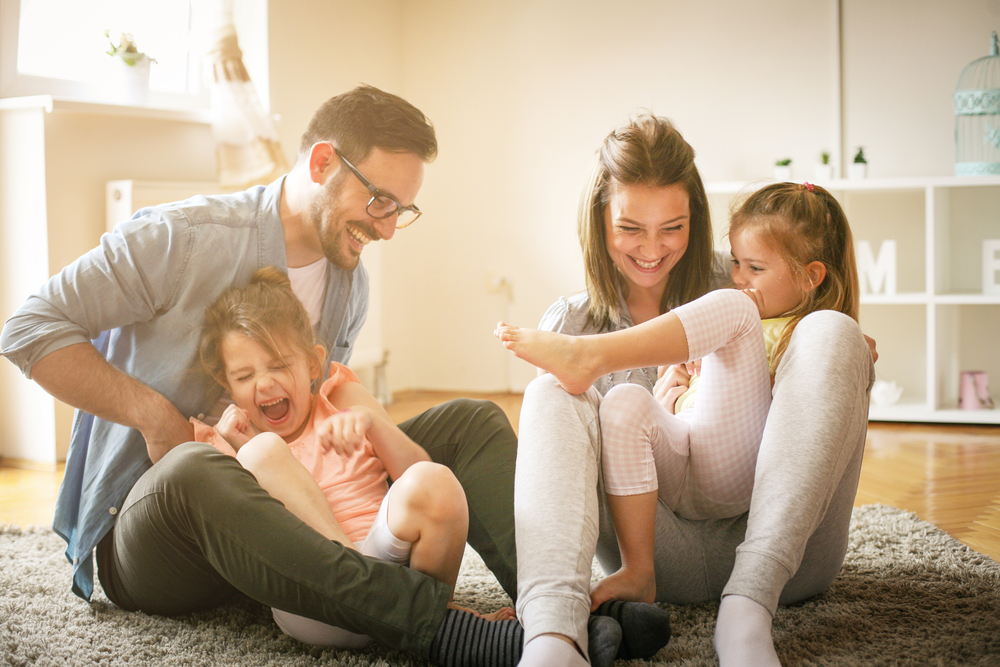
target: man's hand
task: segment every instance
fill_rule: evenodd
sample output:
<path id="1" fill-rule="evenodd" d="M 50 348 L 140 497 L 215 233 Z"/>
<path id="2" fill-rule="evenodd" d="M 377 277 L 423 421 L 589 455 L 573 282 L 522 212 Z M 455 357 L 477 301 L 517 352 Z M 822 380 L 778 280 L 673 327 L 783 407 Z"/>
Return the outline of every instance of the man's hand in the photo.
<path id="1" fill-rule="evenodd" d="M 150 390 L 156 396 L 153 402 L 157 407 L 151 408 L 144 417 L 142 424 L 135 426 L 142 434 L 146 442 L 148 456 L 153 463 L 157 462 L 174 447 L 185 442 L 194 441 L 194 429 L 190 421 L 184 418 L 176 408 L 166 398 Z"/>
<path id="2" fill-rule="evenodd" d="M 362 406 L 353 406 L 327 418 L 317 429 L 317 439 L 320 445 L 327 449 L 332 448 L 339 455 L 349 457 L 356 451 L 363 448 L 367 432 L 372 427 L 373 413 L 369 408 Z"/>
<path id="3" fill-rule="evenodd" d="M 32 379 L 50 394 L 61 401 L 102 419 L 137 429 L 144 437 L 150 459 L 155 463 L 168 451 L 178 444 L 193 440 L 193 427 L 167 398 L 143 383 L 111 366 L 90 343 L 79 343 L 59 349 L 37 361 L 32 368 Z"/>
<path id="4" fill-rule="evenodd" d="M 233 404 L 228 405 L 216 426 L 218 433 L 237 451 L 257 433 L 250 420 L 247 411 Z"/>

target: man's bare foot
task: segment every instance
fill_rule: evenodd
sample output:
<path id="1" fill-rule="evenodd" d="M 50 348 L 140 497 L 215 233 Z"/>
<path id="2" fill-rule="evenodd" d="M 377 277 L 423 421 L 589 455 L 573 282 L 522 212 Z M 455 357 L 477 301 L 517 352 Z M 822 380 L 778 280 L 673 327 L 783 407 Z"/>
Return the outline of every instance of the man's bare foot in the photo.
<path id="1" fill-rule="evenodd" d="M 619 600 L 637 602 L 654 603 L 656 596 L 656 589 L 655 572 L 651 571 L 647 573 L 640 572 L 623 567 L 611 575 L 599 581 L 591 592 L 591 612 L 595 610 L 603 603 L 609 600 Z"/>
<path id="2" fill-rule="evenodd" d="M 601 374 L 595 369 L 592 356 L 585 351 L 586 343 L 581 337 L 572 336 L 551 332 L 522 328 L 499 321 L 494 334 L 508 350 L 512 351 L 516 356 L 552 374 L 563 388 L 571 394 L 583 394 Z"/>
<path id="3" fill-rule="evenodd" d="M 451 602 L 447 606 L 452 609 L 467 612 L 489 621 L 516 620 L 516 613 L 511 607 L 504 607 L 492 613 L 483 614 L 472 609 L 461 606 Z"/>

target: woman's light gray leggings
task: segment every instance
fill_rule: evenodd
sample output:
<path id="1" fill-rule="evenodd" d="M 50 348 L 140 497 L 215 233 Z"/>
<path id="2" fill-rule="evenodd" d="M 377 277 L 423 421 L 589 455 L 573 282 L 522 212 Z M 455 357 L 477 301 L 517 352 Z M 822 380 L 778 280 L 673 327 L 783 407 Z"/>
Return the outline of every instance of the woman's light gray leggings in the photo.
<path id="1" fill-rule="evenodd" d="M 774 612 L 778 604 L 804 600 L 826 589 L 839 573 L 847 548 L 848 528 L 861 465 L 867 426 L 868 394 L 875 375 L 871 356 L 857 323 L 836 311 L 819 311 L 802 319 L 778 368 L 770 409 L 759 453 L 749 513 L 728 519 L 692 521 L 677 517 L 661 502 L 656 519 L 657 601 L 678 604 L 701 602 L 732 594 L 748 596 Z M 515 485 L 515 523 L 518 570 L 517 610 L 527 641 L 542 633 L 566 634 L 586 652 L 591 565 L 595 553 L 608 574 L 620 568 L 617 543 L 599 479 L 600 459 L 599 393 L 593 388 L 579 397 L 568 394 L 547 374 L 529 384 L 521 410 Z"/>

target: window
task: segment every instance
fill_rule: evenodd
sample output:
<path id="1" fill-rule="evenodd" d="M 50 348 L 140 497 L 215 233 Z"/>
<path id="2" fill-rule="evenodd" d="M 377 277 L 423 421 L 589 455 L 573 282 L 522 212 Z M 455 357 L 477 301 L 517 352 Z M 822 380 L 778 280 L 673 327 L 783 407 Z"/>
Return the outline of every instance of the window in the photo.
<path id="1" fill-rule="evenodd" d="M 192 0 L 6 0 L 0 1 L 0 97 L 46 94 L 96 102 L 116 102 L 117 84 L 123 66 L 119 58 L 109 56 L 110 40 L 117 44 L 123 32 L 131 34 L 138 48 L 157 61 L 150 68 L 148 104 L 172 108 L 202 108 L 207 106 L 208 95 L 202 82 L 199 48 L 193 29 Z"/>

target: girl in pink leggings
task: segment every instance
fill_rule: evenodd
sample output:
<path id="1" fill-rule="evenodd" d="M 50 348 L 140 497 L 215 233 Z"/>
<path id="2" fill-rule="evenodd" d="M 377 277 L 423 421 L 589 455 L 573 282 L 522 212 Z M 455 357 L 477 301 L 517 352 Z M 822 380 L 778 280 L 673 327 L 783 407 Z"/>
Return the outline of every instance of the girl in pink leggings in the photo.
<path id="1" fill-rule="evenodd" d="M 621 554 L 621 569 L 601 581 L 591 592 L 592 609 L 609 600 L 655 601 L 654 532 L 658 501 L 686 520 L 719 519 L 741 515 L 749 509 L 758 452 L 770 403 L 773 374 L 795 328 L 804 316 L 819 310 L 834 310 L 858 319 L 858 284 L 851 231 L 840 205 L 825 189 L 809 184 L 778 183 L 751 194 L 733 216 L 729 234 L 732 251 L 732 279 L 738 290 L 717 290 L 637 326 L 615 332 L 586 336 L 569 336 L 499 324 L 497 335 L 514 354 L 553 374 L 566 391 L 583 394 L 596 379 L 612 371 L 702 360 L 699 374 L 670 410 L 639 385 L 621 384 L 609 390 L 600 407 L 604 484 Z"/>

